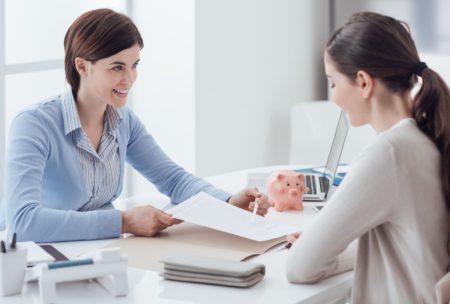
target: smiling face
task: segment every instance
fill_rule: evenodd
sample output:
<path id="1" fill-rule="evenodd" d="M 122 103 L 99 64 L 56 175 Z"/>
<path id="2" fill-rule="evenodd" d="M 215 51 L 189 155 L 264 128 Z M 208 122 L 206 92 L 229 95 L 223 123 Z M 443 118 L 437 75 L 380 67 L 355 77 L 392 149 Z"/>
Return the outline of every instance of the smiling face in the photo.
<path id="1" fill-rule="evenodd" d="M 139 45 L 135 45 L 109 57 L 92 62 L 77 57 L 77 68 L 80 74 L 80 87 L 79 92 L 83 90 L 84 96 L 88 96 L 89 102 L 97 104 L 108 104 L 116 108 L 119 108 L 125 105 L 128 94 L 137 77 L 137 65 L 139 61 L 140 49 Z"/>
<path id="2" fill-rule="evenodd" d="M 326 75 L 330 83 L 331 91 L 331 98 L 348 116 L 349 121 L 352 126 L 360 126 L 368 123 L 368 113 L 369 115 L 368 103 L 364 97 L 365 93 L 358 74 L 357 79 L 353 80 L 350 79 L 345 75 L 339 72 L 336 67 L 330 56 L 325 52 L 324 58 L 325 70 Z"/>

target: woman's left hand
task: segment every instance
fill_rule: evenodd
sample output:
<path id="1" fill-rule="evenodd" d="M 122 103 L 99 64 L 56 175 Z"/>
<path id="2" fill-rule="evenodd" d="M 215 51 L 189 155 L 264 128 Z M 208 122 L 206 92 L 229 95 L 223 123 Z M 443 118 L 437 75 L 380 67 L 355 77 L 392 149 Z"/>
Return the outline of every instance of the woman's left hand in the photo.
<path id="1" fill-rule="evenodd" d="M 289 245 L 288 244 L 289 248 L 294 242 L 298 240 L 301 235 L 301 232 L 296 232 L 286 236 L 286 241 L 287 241 Z"/>
<path id="2" fill-rule="evenodd" d="M 266 215 L 270 206 L 267 196 L 262 193 L 255 187 L 250 188 L 246 188 L 236 193 L 230 197 L 229 202 L 230 204 L 248 211 L 253 211 L 256 202 L 258 203 L 258 207 L 257 214 L 262 215 Z"/>

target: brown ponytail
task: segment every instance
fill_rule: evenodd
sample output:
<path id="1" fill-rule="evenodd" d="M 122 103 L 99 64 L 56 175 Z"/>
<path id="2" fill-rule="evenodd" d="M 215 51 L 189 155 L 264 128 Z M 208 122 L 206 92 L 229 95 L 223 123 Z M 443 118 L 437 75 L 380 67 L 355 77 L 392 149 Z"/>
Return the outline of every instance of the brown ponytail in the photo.
<path id="1" fill-rule="evenodd" d="M 422 81 L 422 85 L 419 91 L 413 100 L 412 113 L 420 129 L 430 137 L 436 145 L 441 153 L 441 174 L 442 184 L 447 210 L 450 210 L 450 116 L 450 95 L 449 88 L 441 77 L 433 70 L 427 68 L 421 73 Z M 450 254 L 450 237 L 447 243 L 447 249 Z M 450 264 L 446 270 L 450 272 Z M 449 225 L 449 237 L 450 235 L 450 223 Z"/>
<path id="2" fill-rule="evenodd" d="M 427 67 L 421 74 L 422 80 L 421 88 L 414 98 L 412 108 L 412 113 L 420 129 L 430 137 L 436 145 L 441 153 L 442 157 L 441 174 L 442 182 L 447 208 L 450 212 L 450 94 L 449 89 L 445 82 L 437 73 Z"/>

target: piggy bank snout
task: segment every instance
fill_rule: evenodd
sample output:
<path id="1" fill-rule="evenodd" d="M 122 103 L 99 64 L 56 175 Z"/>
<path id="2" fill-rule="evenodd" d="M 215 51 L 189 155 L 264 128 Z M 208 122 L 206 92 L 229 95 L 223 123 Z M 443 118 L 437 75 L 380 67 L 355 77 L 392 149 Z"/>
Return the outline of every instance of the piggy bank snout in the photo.
<path id="1" fill-rule="evenodd" d="M 300 194 L 299 190 L 295 188 L 291 189 L 289 191 L 289 196 L 294 197 L 298 197 Z"/>

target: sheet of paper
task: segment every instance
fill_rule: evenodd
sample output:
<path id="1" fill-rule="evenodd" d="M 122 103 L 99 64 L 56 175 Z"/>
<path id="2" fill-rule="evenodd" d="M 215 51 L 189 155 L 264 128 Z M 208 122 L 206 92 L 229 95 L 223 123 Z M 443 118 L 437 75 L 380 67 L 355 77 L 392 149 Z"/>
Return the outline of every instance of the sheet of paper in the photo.
<path id="1" fill-rule="evenodd" d="M 236 207 L 219 200 L 204 192 L 201 192 L 196 195 L 172 208 L 165 211 L 174 217 L 192 223 L 243 237 L 249 239 L 257 241 L 265 241 L 281 237 L 294 232 L 298 231 L 298 228 L 287 225 L 274 221 L 268 219 L 258 215 L 252 216 L 252 213 Z"/>

